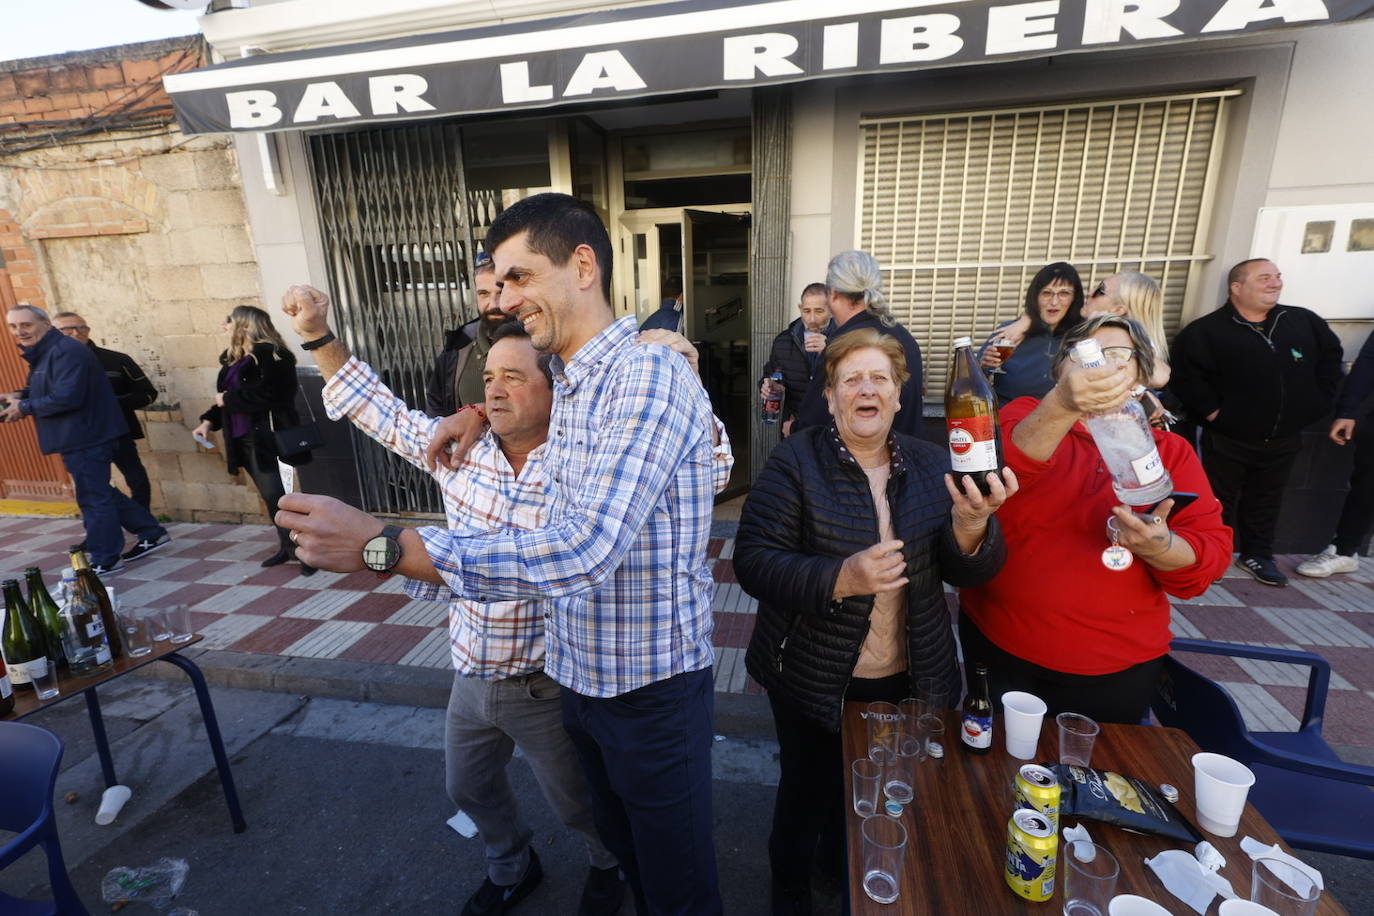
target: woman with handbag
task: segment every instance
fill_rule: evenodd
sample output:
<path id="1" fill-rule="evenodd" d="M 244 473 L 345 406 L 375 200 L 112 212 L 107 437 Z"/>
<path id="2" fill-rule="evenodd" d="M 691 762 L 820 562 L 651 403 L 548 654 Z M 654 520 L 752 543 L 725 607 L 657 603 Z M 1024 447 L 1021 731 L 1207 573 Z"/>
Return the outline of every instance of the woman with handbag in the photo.
<path id="1" fill-rule="evenodd" d="M 297 451 L 294 440 L 283 447 L 278 434 L 301 425 L 294 404 L 299 387 L 295 371 L 296 361 L 272 323 L 269 313 L 254 306 L 238 306 L 224 319 L 223 328 L 230 345 L 221 355 L 215 402 L 203 415 L 192 435 L 203 441 L 211 430 L 223 430 L 228 473 L 235 476 L 241 467 L 250 475 L 267 507 L 269 517 L 275 518 L 279 500 L 285 492 L 276 461 L 299 467 L 312 460 L 309 449 Z M 280 549 L 260 564 L 269 568 L 294 558 L 294 548 L 287 529 L 277 527 Z M 301 575 L 312 575 L 316 569 L 301 563 Z"/>

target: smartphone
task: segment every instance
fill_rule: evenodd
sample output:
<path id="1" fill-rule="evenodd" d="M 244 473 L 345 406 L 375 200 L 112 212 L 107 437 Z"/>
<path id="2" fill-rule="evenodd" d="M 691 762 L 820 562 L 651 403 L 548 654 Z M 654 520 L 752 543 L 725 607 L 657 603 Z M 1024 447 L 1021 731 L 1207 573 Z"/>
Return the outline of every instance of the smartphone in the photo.
<path id="1" fill-rule="evenodd" d="M 193 438 L 201 445 L 208 450 L 214 450 L 215 446 L 214 443 L 207 438 L 193 432 Z"/>
<path id="2" fill-rule="evenodd" d="M 1174 500 L 1174 505 L 1171 511 L 1171 515 L 1176 514 L 1190 505 L 1198 499 L 1198 494 L 1189 492 L 1175 491 L 1165 498 Z M 1159 506 L 1164 500 L 1160 500 L 1146 510 L 1143 514 L 1150 515 L 1155 514 Z"/>

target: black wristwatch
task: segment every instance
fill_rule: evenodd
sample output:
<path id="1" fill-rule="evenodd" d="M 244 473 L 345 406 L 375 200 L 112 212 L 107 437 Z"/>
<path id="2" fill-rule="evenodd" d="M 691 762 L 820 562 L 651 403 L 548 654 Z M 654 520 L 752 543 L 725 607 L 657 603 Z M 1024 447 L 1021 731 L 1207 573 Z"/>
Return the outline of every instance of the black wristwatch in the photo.
<path id="1" fill-rule="evenodd" d="M 381 579 L 389 578 L 400 560 L 402 552 L 401 546 L 398 539 L 403 529 L 396 524 L 389 524 L 382 529 L 381 533 L 365 543 L 362 553 L 365 566 L 372 571 Z"/>

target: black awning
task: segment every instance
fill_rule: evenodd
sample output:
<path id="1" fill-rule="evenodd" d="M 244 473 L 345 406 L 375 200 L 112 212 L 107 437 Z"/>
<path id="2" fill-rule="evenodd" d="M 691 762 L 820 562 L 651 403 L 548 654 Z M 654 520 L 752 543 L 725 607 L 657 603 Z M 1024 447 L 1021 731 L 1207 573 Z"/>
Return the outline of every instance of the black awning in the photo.
<path id="1" fill-rule="evenodd" d="M 1050 56 L 1064 53 L 1219 38 L 1277 28 L 1353 20 L 1371 15 L 1374 0 L 1048 0 L 1016 3 L 976 0 L 917 3 L 876 0 L 780 0 L 746 3 L 684 1 L 312 50 L 257 56 L 164 77 L 183 130 L 188 133 L 301 129 L 344 124 L 550 107 L 566 104 Z"/>

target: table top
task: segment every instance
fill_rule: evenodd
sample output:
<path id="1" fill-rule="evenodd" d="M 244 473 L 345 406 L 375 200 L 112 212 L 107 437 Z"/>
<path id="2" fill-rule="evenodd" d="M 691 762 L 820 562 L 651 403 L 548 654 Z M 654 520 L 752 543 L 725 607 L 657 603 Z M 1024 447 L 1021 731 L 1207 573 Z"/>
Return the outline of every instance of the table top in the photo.
<path id="1" fill-rule="evenodd" d="M 1058 892 L 1050 903 L 1033 903 L 1016 896 L 1005 883 L 1003 872 L 1013 780 L 1022 761 L 1008 756 L 1001 738 L 999 716 L 993 749 L 986 755 L 972 755 L 960 747 L 957 712 L 947 710 L 944 758 L 930 758 L 918 767 L 913 801 L 900 816 L 908 835 L 899 900 L 886 906 L 868 899 L 862 888 L 861 820 L 851 807 L 850 761 L 866 754 L 867 732 L 861 703 L 846 703 L 843 722 L 844 764 L 852 913 L 889 915 L 975 912 L 981 915 L 1059 912 Z M 1179 788 L 1178 810 L 1196 826 L 1191 758 L 1199 749 L 1187 734 L 1174 728 L 1104 724 L 1093 750 L 1093 767 L 1118 772 L 1156 786 L 1167 782 Z M 1082 822 L 1095 842 L 1111 851 L 1121 865 L 1116 894 L 1136 894 L 1153 900 L 1177 916 L 1196 913 L 1168 891 L 1143 861 L 1166 849 L 1192 850 L 1193 845 L 1162 837 L 1133 833 L 1104 823 L 1070 816 L 1062 819 L 1061 828 Z M 1220 871 L 1240 897 L 1249 897 L 1252 859 L 1240 849 L 1240 839 L 1248 835 L 1266 844 L 1278 843 L 1292 853 L 1253 806 L 1247 804 L 1238 833 L 1229 839 L 1202 834 L 1228 862 Z M 1042 731 L 1035 762 L 1057 762 L 1057 740 L 1046 726 Z M 1347 911 L 1328 893 L 1322 894 L 1318 914 L 1342 914 Z M 1216 897 L 1207 913 L 1215 914 L 1222 898 Z"/>
<path id="2" fill-rule="evenodd" d="M 150 654 L 134 658 L 126 656 L 114 660 L 110 669 L 89 677 L 75 677 L 65 668 L 59 668 L 59 695 L 46 700 L 39 700 L 33 690 L 27 688 L 14 690 L 15 706 L 12 712 L 4 716 L 0 716 L 0 720 L 17 720 L 22 719 L 40 710 L 129 673 L 150 663 L 194 645 L 204 638 L 197 634 L 189 640 L 179 643 L 173 643 L 169 640 L 156 641 Z"/>

